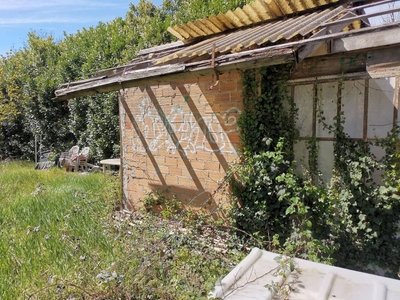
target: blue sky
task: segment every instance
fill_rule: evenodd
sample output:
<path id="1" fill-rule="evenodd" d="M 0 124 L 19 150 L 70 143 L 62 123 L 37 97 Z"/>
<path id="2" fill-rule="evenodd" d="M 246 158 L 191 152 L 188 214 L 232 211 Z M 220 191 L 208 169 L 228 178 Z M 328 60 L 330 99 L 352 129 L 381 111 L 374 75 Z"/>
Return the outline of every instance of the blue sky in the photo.
<path id="1" fill-rule="evenodd" d="M 100 22 L 108 22 L 118 17 L 124 17 L 129 8 L 130 3 L 137 5 L 140 0 L 33 0 L 0 0 L 0 56 L 6 54 L 11 48 L 16 49 L 23 47 L 24 43 L 27 39 L 28 32 L 34 31 L 40 34 L 51 34 L 57 39 L 62 39 L 64 30 L 68 34 L 77 32 L 80 29 L 95 26 Z M 162 0 L 149 0 L 158 6 L 162 4 Z"/>
<path id="2" fill-rule="evenodd" d="M 0 56 L 5 54 L 11 49 L 21 49 L 27 39 L 28 32 L 33 31 L 39 34 L 52 34 L 58 40 L 62 38 L 64 31 L 69 34 L 74 33 L 83 28 L 95 26 L 100 22 L 108 22 L 118 17 L 124 17 L 129 8 L 130 3 L 137 5 L 140 0 L 0 0 Z M 158 6 L 162 4 L 162 0 L 149 0 Z M 373 23 L 380 23 L 380 16 Z M 395 1 L 396 8 L 400 1 Z M 380 10 L 375 8 L 368 11 Z M 399 14 L 395 15 L 400 19 Z"/>

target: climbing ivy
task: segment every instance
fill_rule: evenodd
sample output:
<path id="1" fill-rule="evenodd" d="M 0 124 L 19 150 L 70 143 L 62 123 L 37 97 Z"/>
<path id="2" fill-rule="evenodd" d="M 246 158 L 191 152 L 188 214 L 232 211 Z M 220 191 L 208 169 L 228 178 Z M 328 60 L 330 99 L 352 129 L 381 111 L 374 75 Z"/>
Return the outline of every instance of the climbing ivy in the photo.
<path id="1" fill-rule="evenodd" d="M 353 139 L 344 131 L 344 124 L 345 120 L 342 111 L 334 118 L 334 125 L 327 125 L 321 111 L 320 121 L 329 132 L 333 133 L 335 138 L 334 149 L 334 162 L 333 177 L 327 188 L 327 195 L 333 209 L 330 210 L 329 227 L 330 232 L 334 234 L 334 242 L 341 246 L 335 254 L 339 265 L 344 266 L 367 266 L 372 264 L 394 270 L 400 266 L 400 254 L 398 250 L 400 245 L 400 240 L 395 238 L 398 229 L 400 202 L 400 174 L 397 168 L 398 155 L 396 147 L 400 131 L 397 127 L 388 133 L 387 137 L 376 142 L 358 141 Z M 371 150 L 372 146 L 378 146 L 385 150 L 385 156 L 381 159 L 376 159 Z M 378 184 L 374 180 L 375 171 L 383 171 L 382 184 Z"/>
<path id="2" fill-rule="evenodd" d="M 232 195 L 232 218 L 237 227 L 260 238 L 268 249 L 317 261 L 321 261 L 360 270 L 372 272 L 374 267 L 379 266 L 388 271 L 388 276 L 395 277 L 400 265 L 399 239 L 395 238 L 398 227 L 400 203 L 400 192 L 399 155 L 396 149 L 399 134 L 399 130 L 395 129 L 384 139 L 375 144 L 382 147 L 386 153 L 383 159 L 377 160 L 371 152 L 372 143 L 353 140 L 345 133 L 344 126 L 345 121 L 339 100 L 338 112 L 333 125 L 326 124 L 322 105 L 318 105 L 318 120 L 334 137 L 334 164 L 332 180 L 325 184 L 319 176 L 317 161 L 319 140 L 315 137 L 308 140 L 309 164 L 301 175 L 297 173 L 293 150 L 297 135 L 295 126 L 296 108 L 287 90 L 287 80 L 291 66 L 284 66 L 264 68 L 258 71 L 252 70 L 243 73 L 243 112 L 239 121 L 241 132 L 242 152 L 240 162 L 232 166 L 229 173 Z M 383 170 L 383 183 L 379 185 L 372 180 L 374 170 Z"/>
<path id="3" fill-rule="evenodd" d="M 294 106 L 287 92 L 286 82 L 291 66 L 276 66 L 262 69 L 258 72 L 251 70 L 243 73 L 243 101 L 244 107 L 243 112 L 238 123 L 241 130 L 241 139 L 243 151 L 242 159 L 232 178 L 231 183 L 233 195 L 233 214 L 236 224 L 241 228 L 266 238 L 266 242 L 271 243 L 274 236 L 281 244 L 291 235 L 287 228 L 291 227 L 292 220 L 290 216 L 290 211 L 295 208 L 290 206 L 287 195 L 290 186 L 296 189 L 298 179 L 292 176 L 286 177 L 285 174 L 293 174 L 293 141 L 296 135 L 296 131 L 293 125 Z"/>

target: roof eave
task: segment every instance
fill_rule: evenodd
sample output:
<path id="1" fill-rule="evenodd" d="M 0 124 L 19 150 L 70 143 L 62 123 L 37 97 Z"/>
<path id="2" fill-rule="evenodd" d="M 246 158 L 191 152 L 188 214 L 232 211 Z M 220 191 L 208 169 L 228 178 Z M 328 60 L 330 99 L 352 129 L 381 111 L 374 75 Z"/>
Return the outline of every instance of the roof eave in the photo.
<path id="1" fill-rule="evenodd" d="M 196 74 L 200 76 L 215 72 L 223 73 L 235 69 L 239 69 L 243 70 L 258 67 L 270 65 L 277 65 L 292 62 L 296 59 L 292 47 L 272 50 L 266 49 L 262 52 L 260 48 L 256 53 L 241 53 L 223 56 L 220 62 L 216 61 L 214 69 L 211 65 L 211 60 L 199 62 L 195 64 L 178 64 L 148 68 L 144 69 L 125 72 L 117 76 L 99 79 L 72 86 L 67 86 L 55 91 L 55 101 L 60 101 L 78 97 L 93 95 L 100 93 L 109 92 L 132 87 L 139 86 L 153 82 L 168 82 L 170 77 L 177 77 L 177 74 L 189 73 Z"/>
<path id="2" fill-rule="evenodd" d="M 119 90 L 120 89 L 156 83 L 167 82 L 179 77 L 179 74 L 187 75 L 187 72 L 199 75 L 209 74 L 216 71 L 221 73 L 236 69 L 242 70 L 270 65 L 276 65 L 290 62 L 308 57 L 307 47 L 317 46 L 323 43 L 330 43 L 330 54 L 352 51 L 356 51 L 400 44 L 400 22 L 373 27 L 363 28 L 355 31 L 335 33 L 305 40 L 267 47 L 231 54 L 223 55 L 215 58 L 214 69 L 210 60 L 205 60 L 194 63 L 165 65 L 129 71 L 121 72 L 113 76 L 100 78 L 79 84 L 71 83 L 71 85 L 65 84 L 55 92 L 56 96 L 55 100 L 67 100 L 72 98 Z"/>

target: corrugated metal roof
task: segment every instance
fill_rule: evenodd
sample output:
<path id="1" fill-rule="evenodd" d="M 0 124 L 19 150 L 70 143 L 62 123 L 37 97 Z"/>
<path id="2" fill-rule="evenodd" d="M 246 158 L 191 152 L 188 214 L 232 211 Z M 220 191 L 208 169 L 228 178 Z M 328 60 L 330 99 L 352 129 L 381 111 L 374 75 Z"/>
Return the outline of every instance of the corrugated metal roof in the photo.
<path id="1" fill-rule="evenodd" d="M 222 298 L 228 300 L 258 299 L 269 300 L 275 299 L 278 289 L 286 290 L 287 294 L 284 299 L 297 300 L 332 300 L 336 299 L 355 300 L 365 299 L 378 300 L 400 300 L 400 281 L 383 277 L 312 262 L 301 259 L 292 259 L 297 268 L 297 272 L 291 272 L 289 266 L 283 262 L 279 271 L 279 263 L 275 259 L 281 255 L 254 248 L 249 255 L 224 278 L 217 285 L 209 299 Z"/>
<path id="2" fill-rule="evenodd" d="M 227 30 L 240 28 L 246 26 L 272 20 L 281 17 L 294 14 L 329 4 L 337 3 L 339 0 L 260 0 L 256 0 L 240 8 L 236 8 L 234 11 L 230 10 L 226 13 L 220 13 L 216 16 L 213 15 L 209 17 L 201 19 L 178 26 L 169 27 L 168 31 L 179 39 L 182 40 L 188 40 L 209 35 L 221 33 Z"/>
<path id="3" fill-rule="evenodd" d="M 268 43 L 276 43 L 282 40 L 291 40 L 297 37 L 302 38 L 316 30 L 320 25 L 325 23 L 332 19 L 341 15 L 346 9 L 342 6 L 327 9 L 294 17 L 284 20 L 279 20 L 249 28 L 241 29 L 209 38 L 203 41 L 187 47 L 172 54 L 157 60 L 156 64 L 165 63 L 174 60 L 178 60 L 182 62 L 195 59 L 196 57 L 211 56 L 213 51 L 217 54 L 232 53 L 254 48 L 259 47 Z"/>

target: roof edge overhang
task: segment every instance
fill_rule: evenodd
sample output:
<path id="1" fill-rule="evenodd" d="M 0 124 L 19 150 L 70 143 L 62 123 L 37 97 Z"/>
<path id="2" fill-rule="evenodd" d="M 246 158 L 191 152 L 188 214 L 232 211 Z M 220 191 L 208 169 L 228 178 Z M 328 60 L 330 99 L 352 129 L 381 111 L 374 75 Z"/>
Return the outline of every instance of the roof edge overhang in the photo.
<path id="1" fill-rule="evenodd" d="M 295 61 L 295 57 L 293 49 L 289 48 L 270 50 L 266 49 L 253 53 L 251 58 L 245 57 L 237 57 L 239 53 L 235 55 L 227 55 L 223 57 L 226 61 L 218 63 L 213 69 L 211 66 L 211 60 L 188 64 L 178 64 L 131 71 L 126 72 L 116 77 L 105 78 L 103 77 L 93 78 L 93 80 L 85 80 L 80 84 L 75 84 L 72 86 L 66 84 L 55 92 L 56 96 L 54 100 L 58 101 L 67 100 L 72 98 L 93 95 L 100 93 L 109 92 L 132 87 L 146 85 L 153 83 L 158 83 L 167 82 L 180 77 L 186 77 L 189 72 L 194 75 L 201 76 L 229 71 L 233 69 L 241 69 L 241 70 L 254 68 L 258 66 L 277 65 Z"/>
<path id="2" fill-rule="evenodd" d="M 310 52 L 324 44 L 328 44 L 329 54 L 335 54 L 344 52 L 364 50 L 400 44 L 400 22 L 365 28 L 354 31 L 336 33 L 314 38 L 251 50 L 219 56 L 213 62 L 211 59 L 198 62 L 184 64 L 180 63 L 153 67 L 123 72 L 117 76 L 107 77 L 103 76 L 69 84 L 64 84 L 55 92 L 56 96 L 55 100 L 66 100 L 77 97 L 92 95 L 99 93 L 114 91 L 126 88 L 145 85 L 167 82 L 177 79 L 186 77 L 188 72 L 197 76 L 226 72 L 232 70 L 242 70 L 271 65 L 277 65 L 292 62 L 299 62 L 308 56 Z"/>

